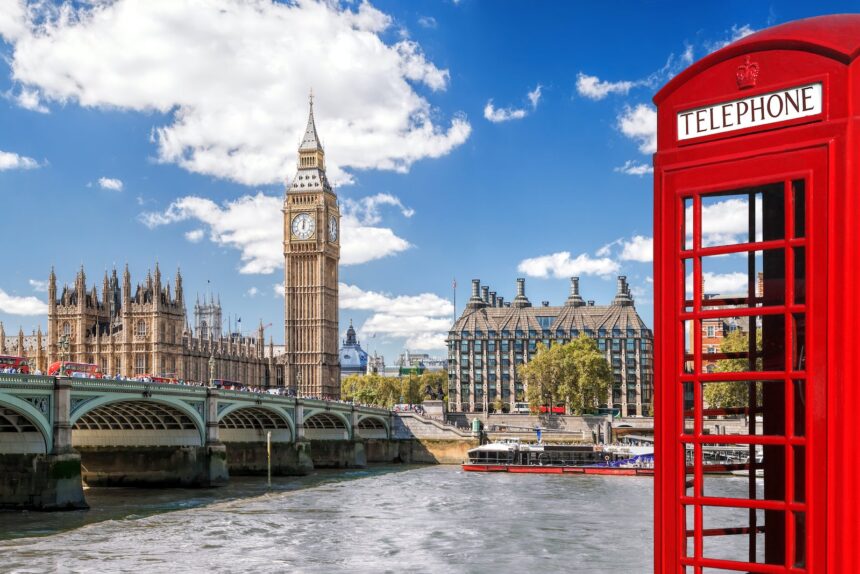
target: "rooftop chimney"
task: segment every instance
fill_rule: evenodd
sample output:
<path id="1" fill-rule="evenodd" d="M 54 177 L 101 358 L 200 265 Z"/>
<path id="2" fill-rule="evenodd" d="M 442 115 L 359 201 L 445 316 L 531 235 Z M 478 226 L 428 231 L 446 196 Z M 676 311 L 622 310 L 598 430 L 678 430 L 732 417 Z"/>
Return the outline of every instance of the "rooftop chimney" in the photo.
<path id="1" fill-rule="evenodd" d="M 519 308 L 527 307 L 531 307 L 531 304 L 525 295 L 525 278 L 519 278 L 516 280 L 517 284 L 517 294 L 515 298 L 512 303 L 513 306 Z"/>
<path id="2" fill-rule="evenodd" d="M 481 292 L 482 290 L 479 279 L 472 279 L 472 294 L 466 305 L 468 309 L 477 309 L 486 306 L 486 299 L 482 299 Z M 488 291 L 488 287 L 483 287 L 484 293 Z"/>
<path id="3" fill-rule="evenodd" d="M 489 301 L 490 307 L 497 307 L 497 295 L 495 291 L 491 291 L 489 294 Z"/>
<path id="4" fill-rule="evenodd" d="M 545 300 L 541 302 L 543 307 L 549 307 L 549 301 Z"/>
<path id="5" fill-rule="evenodd" d="M 618 290 L 616 295 L 612 303 L 614 305 L 625 306 L 629 306 L 633 305 L 633 300 L 630 294 L 626 276 L 618 276 L 617 280 Z"/>
<path id="6" fill-rule="evenodd" d="M 504 307 L 505 305 L 504 297 L 500 296 L 498 296 L 497 299 L 497 306 L 500 307 Z"/>
<path id="7" fill-rule="evenodd" d="M 571 277 L 570 294 L 565 304 L 567 306 L 571 306 L 575 307 L 584 306 L 585 302 L 582 298 L 579 292 L 579 277 Z"/>
<path id="8" fill-rule="evenodd" d="M 489 287 L 484 285 L 481 289 L 481 298 L 483 302 L 489 304 Z"/>
<path id="9" fill-rule="evenodd" d="M 595 301 L 593 300 L 588 300 L 587 302 L 587 306 L 590 307 L 594 307 L 595 305 Z"/>

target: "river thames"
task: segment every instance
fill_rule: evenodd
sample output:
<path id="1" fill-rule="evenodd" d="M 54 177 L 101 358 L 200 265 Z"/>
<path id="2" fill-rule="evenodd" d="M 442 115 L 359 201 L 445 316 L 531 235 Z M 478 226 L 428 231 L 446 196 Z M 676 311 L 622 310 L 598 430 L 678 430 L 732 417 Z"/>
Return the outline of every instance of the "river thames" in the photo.
<path id="1" fill-rule="evenodd" d="M 233 478 L 227 488 L 206 490 L 89 489 L 86 494 L 93 510 L 61 513 L 0 514 L 0 569 L 4 572 L 418 572 L 608 572 L 629 573 L 652 571 L 652 478 L 644 477 L 525 475 L 463 473 L 458 466 L 406 467 L 398 466 L 355 471 L 323 472 L 304 478 L 279 478 L 268 492 L 264 479 Z"/>

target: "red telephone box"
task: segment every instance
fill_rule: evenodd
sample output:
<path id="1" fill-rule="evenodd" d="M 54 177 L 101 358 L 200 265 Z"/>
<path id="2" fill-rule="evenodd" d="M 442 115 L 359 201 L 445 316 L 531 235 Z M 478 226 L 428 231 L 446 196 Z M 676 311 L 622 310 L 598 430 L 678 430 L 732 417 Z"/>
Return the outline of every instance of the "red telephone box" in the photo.
<path id="1" fill-rule="evenodd" d="M 772 572 L 860 572 L 860 439 L 854 438 L 854 406 L 860 407 L 860 349 L 856 345 L 860 328 L 860 190 L 858 186 L 860 110 L 860 15 L 837 15 L 798 21 L 758 32 L 703 58 L 668 83 L 653 99 L 658 108 L 658 151 L 655 157 L 655 357 L 656 387 L 655 566 L 659 573 Z"/>

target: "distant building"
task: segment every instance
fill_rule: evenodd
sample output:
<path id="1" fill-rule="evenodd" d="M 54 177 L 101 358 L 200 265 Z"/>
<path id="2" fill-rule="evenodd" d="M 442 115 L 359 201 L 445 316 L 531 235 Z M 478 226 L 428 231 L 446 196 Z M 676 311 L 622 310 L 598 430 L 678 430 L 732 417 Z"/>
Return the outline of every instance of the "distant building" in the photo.
<path id="1" fill-rule="evenodd" d="M 115 269 L 110 275 L 105 273 L 101 295 L 95 287 L 88 288 L 83 268 L 78 272 L 73 285 L 66 285 L 58 292 L 56 277 L 52 269 L 48 285 L 48 333 L 43 339 L 41 329 L 33 337 L 24 337 L 22 332 L 10 345 L 0 326 L 0 353 L 17 354 L 28 358 L 36 368 L 45 371 L 50 363 L 65 358 L 70 361 L 97 364 L 105 375 L 119 374 L 129 377 L 144 375 L 161 376 L 206 383 L 210 378 L 209 359 L 215 360 L 215 378 L 231 380 L 252 386 L 274 386 L 284 378 L 275 362 L 271 341 L 267 352 L 261 323 L 254 338 L 236 334 L 215 337 L 221 324 L 207 323 L 206 337 L 198 336 L 188 326 L 181 274 L 177 271 L 174 283 L 164 282 L 157 264 L 154 273 L 148 273 L 145 281 L 133 287 L 127 266 L 120 282 Z M 64 349 L 60 341 L 68 341 L 68 347 Z M 217 304 L 217 317 L 222 312 Z"/>
<path id="2" fill-rule="evenodd" d="M 443 358 L 432 357 L 428 354 L 424 353 L 411 353 L 408 349 L 399 357 L 398 364 L 402 369 L 407 369 L 413 372 L 417 369 L 421 372 L 428 371 L 446 370 L 447 366 L 447 360 Z"/>
<path id="3" fill-rule="evenodd" d="M 519 370 L 536 354 L 538 342 L 547 346 L 566 343 L 582 334 L 595 339 L 599 350 L 605 354 L 613 373 L 613 381 L 610 406 L 619 410 L 623 416 L 648 414 L 652 403 L 653 383 L 653 334 L 637 313 L 625 276 L 619 276 L 618 291 L 612 303 L 606 306 L 595 306 L 593 301 L 585 301 L 579 294 L 578 277 L 572 278 L 570 295 L 563 306 L 550 307 L 548 301 L 537 307 L 532 306 L 525 294 L 525 279 L 517 279 L 517 295 L 509 304 L 475 279 L 472 283 L 472 295 L 460 317 L 451 328 L 448 337 L 449 410 L 464 412 L 486 412 L 499 396 L 507 406 L 525 400 L 525 385 Z"/>
<path id="4" fill-rule="evenodd" d="M 362 375 L 368 373 L 368 354 L 361 347 L 356 337 L 356 333 L 351 321 L 346 334 L 346 338 L 339 352 L 339 356 L 341 371 L 340 377 L 343 379 L 352 375 Z"/>
<path id="5" fill-rule="evenodd" d="M 368 357 L 367 369 L 366 371 L 367 375 L 374 374 L 384 375 L 385 371 L 385 366 L 384 357 L 379 355 L 374 351 L 373 355 Z"/>

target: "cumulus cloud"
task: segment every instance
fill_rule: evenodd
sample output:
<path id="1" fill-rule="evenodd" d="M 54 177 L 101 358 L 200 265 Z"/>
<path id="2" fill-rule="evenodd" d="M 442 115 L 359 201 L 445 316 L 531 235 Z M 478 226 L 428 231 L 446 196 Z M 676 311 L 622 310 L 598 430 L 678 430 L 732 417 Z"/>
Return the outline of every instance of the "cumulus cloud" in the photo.
<path id="1" fill-rule="evenodd" d="M 451 302 L 433 293 L 424 293 L 416 295 L 393 295 L 386 293 L 366 290 L 354 285 L 339 283 L 340 309 L 367 311 L 372 313 L 359 329 L 363 336 L 378 336 L 389 339 L 405 339 L 406 348 L 417 350 L 440 350 L 445 348 L 446 333 L 451 325 L 454 309 Z"/>
<path id="2" fill-rule="evenodd" d="M 47 292 L 48 288 L 48 282 L 43 280 L 29 279 L 29 283 L 33 290 L 37 292 Z"/>
<path id="3" fill-rule="evenodd" d="M 705 293 L 713 293 L 725 295 L 732 294 L 745 293 L 748 288 L 748 277 L 746 273 L 739 272 L 719 273 L 703 272 L 704 287 Z M 686 290 L 688 295 L 692 295 L 693 285 L 693 274 L 689 273 L 686 279 Z"/>
<path id="4" fill-rule="evenodd" d="M 653 166 L 649 164 L 632 160 L 627 160 L 623 166 L 616 167 L 613 171 L 629 175 L 642 176 L 653 173 Z"/>
<path id="5" fill-rule="evenodd" d="M 636 141 L 639 145 L 639 150 L 644 154 L 650 154 L 656 152 L 657 146 L 657 118 L 656 111 L 652 106 L 645 104 L 639 104 L 634 107 L 626 106 L 622 112 L 617 118 L 617 125 L 622 134 Z"/>
<path id="6" fill-rule="evenodd" d="M 19 169 L 25 170 L 39 168 L 39 163 L 34 159 L 16 154 L 17 153 L 7 152 L 0 150 L 0 171 Z"/>
<path id="7" fill-rule="evenodd" d="M 209 199 L 196 196 L 188 196 L 175 200 L 164 211 L 142 213 L 139 220 L 150 229 L 165 225 L 194 220 L 207 226 L 210 238 L 214 243 L 239 250 L 242 263 L 239 272 L 245 274 L 269 274 L 283 266 L 283 229 L 282 198 L 259 193 L 255 195 L 247 195 L 220 205 Z M 359 264 L 395 254 L 411 247 L 410 243 L 397 235 L 389 228 L 377 226 L 381 222 L 380 206 L 397 206 L 405 217 L 411 217 L 414 211 L 402 205 L 399 199 L 388 194 L 378 194 L 357 200 L 343 200 L 341 223 L 341 263 L 345 265 Z M 205 233 L 202 228 L 185 233 L 186 239 L 193 242 L 200 241 Z"/>
<path id="8" fill-rule="evenodd" d="M 183 233 L 186 240 L 192 243 L 199 243 L 203 238 L 205 233 L 204 229 L 195 229 Z"/>
<path id="9" fill-rule="evenodd" d="M 595 252 L 597 256 L 604 257 L 610 257 L 614 251 L 618 259 L 623 261 L 649 262 L 653 261 L 653 238 L 640 235 L 635 235 L 629 239 L 620 238 L 603 246 Z"/>
<path id="10" fill-rule="evenodd" d="M 329 174 L 335 182 L 350 181 L 350 170 L 373 169 L 407 171 L 416 160 L 445 156 L 469 137 L 472 128 L 463 114 L 455 114 L 446 122 L 419 89 L 446 90 L 450 73 L 429 61 L 418 43 L 407 39 L 387 41 L 392 18 L 364 1 L 359 6 L 310 0 L 292 3 L 229 0 L 152 2 L 146 0 L 64 3 L 61 8 L 40 1 L 25 9 L 21 3 L 0 0 L 0 34 L 14 46 L 9 59 L 14 85 L 28 95 L 21 105 L 73 102 L 85 107 L 158 112 L 166 119 L 150 131 L 158 161 L 177 164 L 187 170 L 252 185 L 279 183 L 293 170 L 296 147 L 305 126 L 308 88 L 314 87 L 317 125 L 329 148 Z"/>
<path id="11" fill-rule="evenodd" d="M 504 108 L 496 108 L 491 98 L 486 104 L 483 112 L 485 119 L 493 123 L 498 123 L 525 118 L 529 113 L 527 109 L 523 108 L 508 107 Z M 530 104 L 532 110 L 536 109 L 541 98 L 542 92 L 542 87 L 539 83 L 534 90 L 528 92 L 526 96 Z"/>
<path id="12" fill-rule="evenodd" d="M 597 76 L 588 75 L 581 72 L 577 74 L 576 89 L 580 96 L 593 100 L 601 100 L 611 94 L 620 94 L 624 95 L 628 94 L 631 89 L 638 85 L 638 82 L 630 81 L 624 81 L 612 82 L 600 80 Z"/>
<path id="13" fill-rule="evenodd" d="M 0 288 L 0 311 L 8 314 L 29 316 L 34 315 L 43 315 L 47 314 L 48 310 L 47 304 L 35 297 L 31 296 L 22 297 L 8 294 Z"/>
<path id="14" fill-rule="evenodd" d="M 433 29 L 437 28 L 437 22 L 435 18 L 431 16 L 423 16 L 418 18 L 418 24 L 424 28 Z"/>
<path id="15" fill-rule="evenodd" d="M 704 247 L 749 242 L 749 203 L 746 198 L 730 197 L 719 201 L 703 202 L 701 219 L 702 223 L 702 243 Z M 755 197 L 756 233 L 755 241 L 762 241 L 762 216 L 763 208 L 761 196 Z M 692 238 L 693 226 L 693 209 L 691 205 L 685 209 L 685 227 L 688 238 Z"/>
<path id="16" fill-rule="evenodd" d="M 123 183 L 120 179 L 114 178 L 101 177 L 98 181 L 99 186 L 103 189 L 107 190 L 116 191 L 123 191 Z"/>
<path id="17" fill-rule="evenodd" d="M 647 237 L 640 235 L 635 235 L 629 240 L 622 241 L 621 248 L 620 259 L 626 261 L 649 262 L 653 261 L 653 237 Z"/>
<path id="18" fill-rule="evenodd" d="M 564 278 L 575 276 L 593 275 L 607 277 L 615 273 L 620 269 L 618 263 L 608 257 L 593 257 L 587 254 L 581 254 L 574 258 L 568 250 L 547 255 L 526 259 L 520 262 L 518 266 L 518 271 L 532 277 L 547 278 L 547 277 Z"/>
<path id="19" fill-rule="evenodd" d="M 49 110 L 46 106 L 42 104 L 38 91 L 24 88 L 17 95 L 13 95 L 12 97 L 15 103 L 21 108 L 40 113 L 49 113 Z"/>

